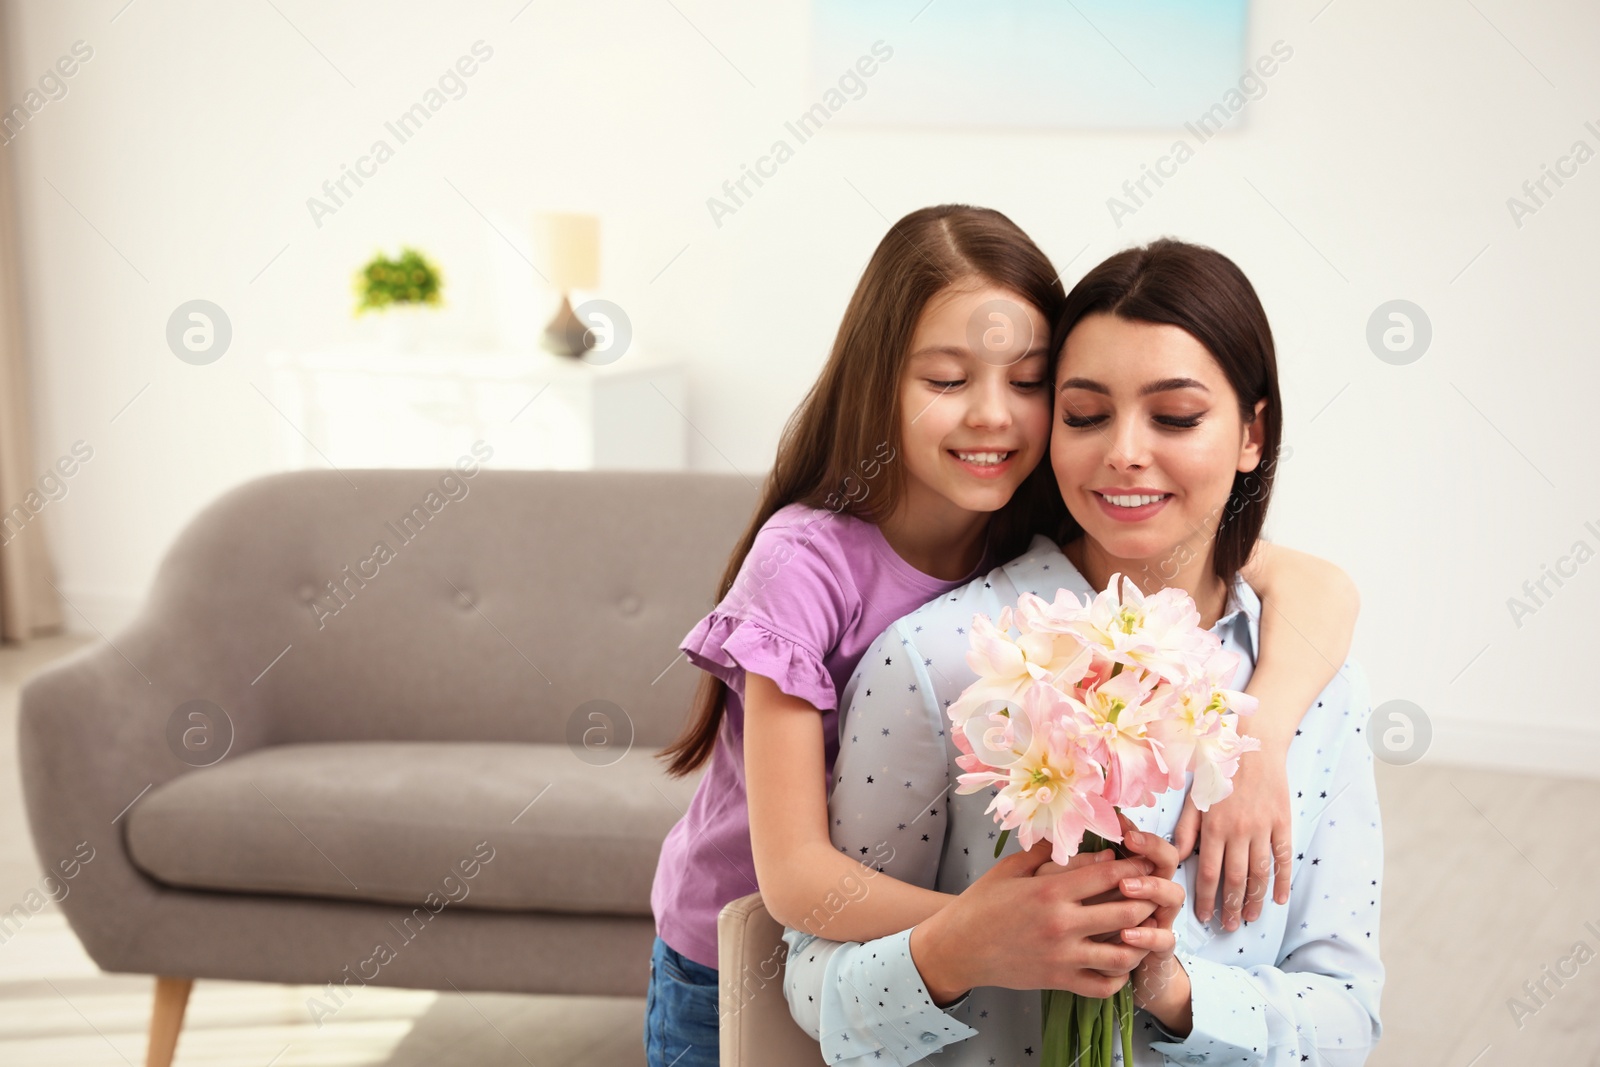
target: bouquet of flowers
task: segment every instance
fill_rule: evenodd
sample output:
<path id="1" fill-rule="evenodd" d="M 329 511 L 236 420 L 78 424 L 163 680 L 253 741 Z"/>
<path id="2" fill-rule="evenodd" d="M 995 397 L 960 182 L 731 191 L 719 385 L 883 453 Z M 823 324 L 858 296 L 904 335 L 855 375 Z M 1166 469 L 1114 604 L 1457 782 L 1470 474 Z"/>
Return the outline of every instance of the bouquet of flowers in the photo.
<path id="1" fill-rule="evenodd" d="M 1126 576 L 1114 575 L 1105 591 L 1080 603 L 1075 594 L 1060 589 L 1053 603 L 1028 592 L 996 619 L 975 615 L 967 661 L 979 677 L 948 709 L 959 757 L 958 795 L 995 789 L 989 808 L 1001 827 L 996 856 L 1014 828 L 1025 850 L 1042 838 L 1052 842 L 1052 861 L 1063 865 L 1079 851 L 1099 851 L 1123 840 L 1117 810 L 1156 804 L 1157 794 L 1184 787 L 1187 773 L 1194 772 L 1190 795 L 1200 812 L 1230 794 L 1241 754 L 1259 749 L 1259 739 L 1238 735 L 1236 716 L 1255 712 L 1256 698 L 1228 688 L 1240 661 L 1201 622 L 1195 603 L 1183 590 L 1168 588 L 1146 597 Z M 1134 1003 L 1130 984 L 1105 1000 L 1045 989 L 1042 1067 L 1110 1067 L 1114 1036 L 1120 1031 L 1124 1063 L 1131 1064 Z"/>

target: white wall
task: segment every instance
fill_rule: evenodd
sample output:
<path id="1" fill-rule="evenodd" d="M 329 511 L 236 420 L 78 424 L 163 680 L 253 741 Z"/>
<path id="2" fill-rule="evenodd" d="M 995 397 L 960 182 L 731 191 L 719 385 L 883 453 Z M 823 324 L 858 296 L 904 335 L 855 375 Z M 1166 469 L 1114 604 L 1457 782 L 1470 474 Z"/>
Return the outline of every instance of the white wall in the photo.
<path id="1" fill-rule="evenodd" d="M 1505 201 L 1580 138 L 1600 149 L 1600 76 L 1593 60 L 1600 10 L 1578 1 L 1278 1 L 1254 5 L 1249 57 L 1284 39 L 1295 51 L 1237 130 L 1209 143 L 1119 229 L 1105 201 L 1169 147 L 1171 134 L 823 131 L 719 229 L 704 202 L 766 149 L 782 122 L 810 104 L 806 3 L 703 0 L 475 4 L 255 2 L 11 2 L 10 103 L 79 39 L 95 53 L 8 147 L 19 176 L 39 467 L 86 439 L 96 452 L 44 516 L 69 599 L 110 633 L 141 598 L 164 548 L 195 511 L 226 488 L 266 470 L 276 414 L 261 399 L 265 351 L 351 338 L 349 275 L 374 249 L 412 240 L 444 263 L 453 324 L 463 338 L 491 342 L 498 324 L 542 314 L 533 277 L 474 208 L 521 241 L 535 209 L 592 209 L 604 217 L 604 289 L 632 314 L 639 345 L 690 361 L 694 465 L 764 470 L 781 424 L 819 367 L 850 288 L 889 220 L 926 203 L 964 200 L 1006 210 L 1062 265 L 1069 283 L 1113 249 L 1166 232 L 1217 246 L 1238 260 L 1258 286 L 1276 329 L 1293 458 L 1283 465 L 1271 535 L 1341 562 L 1362 584 L 1365 611 L 1356 647 L 1379 701 L 1408 698 L 1425 709 L 1437 730 L 1433 756 L 1579 771 L 1600 764 L 1595 700 L 1562 676 L 1591 662 L 1600 563 L 1588 563 L 1519 628 L 1506 601 L 1580 539 L 1600 550 L 1594 422 L 1593 304 L 1600 162 L 1591 162 L 1518 228 Z M 480 37 L 494 58 L 335 215 L 316 227 L 305 204 Z M 178 362 L 162 338 L 172 308 L 199 296 L 224 306 L 236 331 L 229 355 L 207 368 Z M 1434 323 L 1431 351 L 1409 367 L 1380 363 L 1363 339 L 1369 314 L 1394 297 L 1420 303 Z M 902 55 L 917 49 L 918 25 L 886 16 L 882 36 Z M 871 93 L 896 92 L 892 61 L 871 80 Z M 508 276 L 528 294 L 520 307 L 501 300 Z"/>

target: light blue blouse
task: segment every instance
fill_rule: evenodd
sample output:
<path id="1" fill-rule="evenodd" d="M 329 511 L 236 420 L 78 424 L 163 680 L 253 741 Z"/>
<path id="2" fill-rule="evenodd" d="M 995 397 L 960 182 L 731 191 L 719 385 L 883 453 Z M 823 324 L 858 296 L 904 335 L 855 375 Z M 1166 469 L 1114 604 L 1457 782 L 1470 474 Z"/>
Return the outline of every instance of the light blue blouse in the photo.
<path id="1" fill-rule="evenodd" d="M 1175 926 L 1177 955 L 1191 979 L 1193 1027 L 1187 1038 L 1176 1038 L 1142 1009 L 1135 1019 L 1134 1062 L 1139 1067 L 1168 1063 L 1220 1065 L 1362 1064 L 1381 1035 L 1379 1004 L 1385 972 L 1379 957 L 1378 928 L 1383 849 L 1372 752 L 1365 739 L 1370 699 L 1364 673 L 1347 661 L 1306 714 L 1287 753 L 1294 854 L 1290 902 L 1279 906 L 1268 896 L 1259 919 L 1230 933 L 1221 928 L 1220 905 L 1204 926 L 1193 915 L 1199 851 L 1183 862 L 1176 876 L 1188 896 Z M 974 613 L 995 617 L 1025 591 L 1053 600 L 1058 587 L 1092 596 L 1090 585 L 1051 540 L 1037 536 L 1025 555 L 911 613 L 892 626 L 867 653 L 841 696 L 841 740 L 829 802 L 832 841 L 840 850 L 901 881 L 958 895 L 993 865 L 998 828 L 986 809 L 993 792 L 955 795 L 957 768 L 945 709 L 975 678 L 965 660 Z M 936 1063 L 976 1067 L 1037 1063 L 1042 1020 L 1039 992 L 980 986 L 943 1010 L 935 1007 L 909 954 L 910 929 L 869 943 L 835 942 L 790 928 L 784 989 L 796 1022 L 820 1041 L 826 1063 L 841 1065 Z M 1240 577 L 1213 632 L 1242 658 L 1233 689 L 1246 686 L 1259 648 L 1259 598 Z M 1163 793 L 1157 806 L 1125 812 L 1139 828 L 1172 839 L 1186 790 Z M 1012 833 L 1002 854 L 1021 847 Z"/>

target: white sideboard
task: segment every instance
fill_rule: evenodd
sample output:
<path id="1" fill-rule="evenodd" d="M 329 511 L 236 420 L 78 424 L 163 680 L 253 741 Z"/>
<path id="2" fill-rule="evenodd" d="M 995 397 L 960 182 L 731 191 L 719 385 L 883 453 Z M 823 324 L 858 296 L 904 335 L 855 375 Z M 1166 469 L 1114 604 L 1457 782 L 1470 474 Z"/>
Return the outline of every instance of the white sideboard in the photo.
<path id="1" fill-rule="evenodd" d="M 538 351 L 437 350 L 414 352 L 356 345 L 320 351 L 267 353 L 272 399 L 280 414 L 273 459 L 278 468 L 449 467 L 479 438 L 493 447 L 492 468 L 677 470 L 687 467 L 686 379 L 682 366 L 631 351 L 602 366 Z"/>

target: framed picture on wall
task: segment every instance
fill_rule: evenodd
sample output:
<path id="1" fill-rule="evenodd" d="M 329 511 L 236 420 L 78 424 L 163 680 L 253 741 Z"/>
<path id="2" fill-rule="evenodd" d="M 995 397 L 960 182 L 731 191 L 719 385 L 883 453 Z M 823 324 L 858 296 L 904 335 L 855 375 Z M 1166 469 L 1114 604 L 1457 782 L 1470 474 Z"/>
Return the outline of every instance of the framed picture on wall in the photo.
<path id="1" fill-rule="evenodd" d="M 814 0 L 812 11 L 812 105 L 793 121 L 793 135 L 803 140 L 823 124 L 950 128 L 1067 129 L 1175 129 L 1209 114 L 1217 126 L 1241 109 L 1221 100 L 1226 91 L 1248 94 L 1237 87 L 1246 65 L 1247 0 Z"/>

